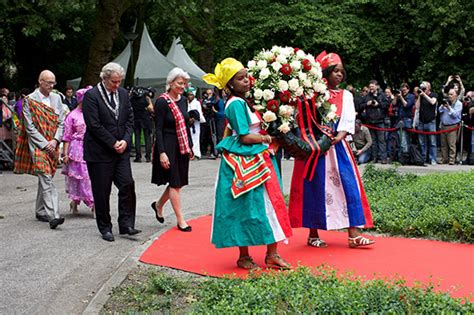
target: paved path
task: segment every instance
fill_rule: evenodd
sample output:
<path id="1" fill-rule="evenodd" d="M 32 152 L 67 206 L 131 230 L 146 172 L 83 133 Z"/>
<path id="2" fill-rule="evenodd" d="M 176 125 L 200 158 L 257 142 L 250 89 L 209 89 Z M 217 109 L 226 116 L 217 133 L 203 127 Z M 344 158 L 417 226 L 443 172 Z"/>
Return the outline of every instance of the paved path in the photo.
<path id="1" fill-rule="evenodd" d="M 48 224 L 37 221 L 34 217 L 34 205 L 37 187 L 37 177 L 25 175 L 15 175 L 7 171 L 0 174 L 0 219 L 0 248 L 0 314 L 81 314 L 91 300 L 128 256 L 137 257 L 136 253 L 154 234 L 163 232 L 176 224 L 170 205 L 165 206 L 166 224 L 160 225 L 155 219 L 149 204 L 160 195 L 164 188 L 150 184 L 151 165 L 147 163 L 132 163 L 137 193 L 137 214 L 136 227 L 144 231 L 136 237 L 119 237 L 116 224 L 117 212 L 117 190 L 113 190 L 111 201 L 112 216 L 116 241 L 112 243 L 106 242 L 101 239 L 94 220 L 87 209 L 81 206 L 79 215 L 73 215 L 68 212 L 68 201 L 64 191 L 64 177 L 60 174 L 56 174 L 55 181 L 60 193 L 60 208 L 66 219 L 66 223 L 55 230 L 50 230 Z M 211 213 L 213 205 L 213 198 L 214 183 L 219 161 L 209 160 L 191 161 L 190 168 L 190 185 L 183 189 L 183 209 L 186 217 L 191 218 Z M 428 167 L 403 167 L 400 169 L 418 173 L 445 171 L 473 170 L 473 166 L 430 166 Z M 283 176 L 284 188 L 287 193 L 291 174 L 292 162 L 283 160 Z"/>

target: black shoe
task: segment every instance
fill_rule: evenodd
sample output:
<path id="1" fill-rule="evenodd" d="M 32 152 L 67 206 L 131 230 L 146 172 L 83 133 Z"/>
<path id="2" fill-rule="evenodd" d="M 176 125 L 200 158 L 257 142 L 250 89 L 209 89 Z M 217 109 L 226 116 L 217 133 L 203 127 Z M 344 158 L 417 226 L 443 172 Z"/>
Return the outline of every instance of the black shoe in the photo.
<path id="1" fill-rule="evenodd" d="M 164 217 L 162 217 L 158 216 L 158 214 L 156 210 L 156 202 L 153 202 L 151 205 L 151 207 L 153 210 L 155 214 L 155 216 L 158 222 L 163 223 L 165 222 Z"/>
<path id="2" fill-rule="evenodd" d="M 40 215 L 36 214 L 36 219 L 41 222 L 49 222 L 49 218 L 45 215 Z"/>
<path id="3" fill-rule="evenodd" d="M 142 230 L 135 229 L 131 227 L 126 227 L 128 228 L 120 228 L 119 230 L 119 234 L 122 235 L 126 234 L 130 235 L 134 235 L 140 233 L 141 231 Z"/>
<path id="4" fill-rule="evenodd" d="M 151 160 L 148 156 L 146 159 L 146 163 L 150 163 L 151 161 Z"/>
<path id="5" fill-rule="evenodd" d="M 140 163 L 141 163 L 141 158 L 135 158 L 133 161 L 133 162 Z"/>
<path id="6" fill-rule="evenodd" d="M 63 218 L 56 218 L 58 219 L 54 219 L 49 222 L 49 225 L 51 229 L 56 229 L 56 227 L 64 223 L 65 219 Z"/>
<path id="7" fill-rule="evenodd" d="M 190 226 L 189 225 L 183 228 L 179 226 L 181 225 L 177 224 L 177 227 L 180 231 L 185 232 L 190 232 L 192 231 L 192 227 Z"/>
<path id="8" fill-rule="evenodd" d="M 106 233 L 102 233 L 102 238 L 107 241 L 112 242 L 114 241 L 114 237 L 112 233 L 110 232 L 104 232 Z"/>

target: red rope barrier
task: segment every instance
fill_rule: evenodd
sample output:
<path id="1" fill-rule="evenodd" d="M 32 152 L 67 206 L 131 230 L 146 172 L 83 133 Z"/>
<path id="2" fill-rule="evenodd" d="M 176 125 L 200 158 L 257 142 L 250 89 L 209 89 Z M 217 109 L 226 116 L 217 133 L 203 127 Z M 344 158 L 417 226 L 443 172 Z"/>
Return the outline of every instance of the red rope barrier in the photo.
<path id="1" fill-rule="evenodd" d="M 431 132 L 429 131 L 424 131 L 408 128 L 403 128 L 405 131 L 419 134 L 434 135 L 445 133 L 448 133 L 459 129 L 462 127 L 459 125 L 457 126 L 449 129 L 436 131 Z M 365 126 L 370 129 L 381 131 L 385 131 L 390 132 L 396 131 L 400 128 L 381 128 L 365 124 L 362 125 Z M 473 128 L 466 127 L 471 130 L 474 130 Z"/>
<path id="2" fill-rule="evenodd" d="M 474 127 L 469 126 L 465 125 L 464 127 L 472 131 L 474 131 Z"/>

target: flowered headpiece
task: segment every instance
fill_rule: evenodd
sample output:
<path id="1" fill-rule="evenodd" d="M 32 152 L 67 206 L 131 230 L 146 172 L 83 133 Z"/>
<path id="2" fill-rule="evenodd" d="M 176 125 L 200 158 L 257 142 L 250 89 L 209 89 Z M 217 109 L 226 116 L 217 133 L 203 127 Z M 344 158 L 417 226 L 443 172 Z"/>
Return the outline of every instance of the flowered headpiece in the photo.
<path id="1" fill-rule="evenodd" d="M 316 61 L 320 63 L 322 70 L 323 70 L 331 66 L 339 64 L 342 64 L 342 61 L 339 55 L 332 53 L 327 54 L 325 50 L 316 57 Z"/>
<path id="2" fill-rule="evenodd" d="M 81 103 L 83 100 L 85 93 L 93 87 L 89 85 L 82 89 L 77 90 L 76 93 L 76 98 L 78 103 Z"/>
<path id="3" fill-rule="evenodd" d="M 224 89 L 226 85 L 235 74 L 245 67 L 242 63 L 233 58 L 226 58 L 216 65 L 215 69 L 213 74 L 209 73 L 203 76 L 203 80 L 207 83 L 215 86 L 219 89 Z"/>

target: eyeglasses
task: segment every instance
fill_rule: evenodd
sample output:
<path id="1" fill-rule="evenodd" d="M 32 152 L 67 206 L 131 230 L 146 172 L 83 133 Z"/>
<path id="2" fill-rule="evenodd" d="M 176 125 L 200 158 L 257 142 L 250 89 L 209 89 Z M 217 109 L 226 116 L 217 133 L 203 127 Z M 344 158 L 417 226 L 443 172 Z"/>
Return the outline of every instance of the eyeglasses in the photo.
<path id="1" fill-rule="evenodd" d="M 47 85 L 54 86 L 58 83 L 54 81 L 47 81 L 43 80 L 41 81 L 47 84 Z"/>

